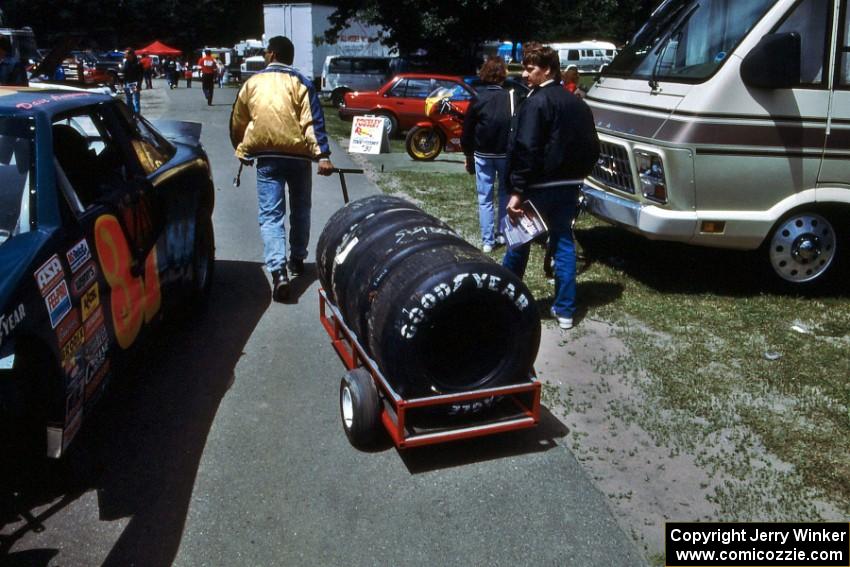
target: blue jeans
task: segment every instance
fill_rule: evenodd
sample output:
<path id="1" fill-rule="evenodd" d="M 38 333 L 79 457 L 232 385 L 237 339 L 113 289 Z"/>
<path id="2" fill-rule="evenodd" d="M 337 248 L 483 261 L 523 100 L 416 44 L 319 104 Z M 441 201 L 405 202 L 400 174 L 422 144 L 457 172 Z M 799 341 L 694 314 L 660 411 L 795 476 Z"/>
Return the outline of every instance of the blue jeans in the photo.
<path id="1" fill-rule="evenodd" d="M 267 269 L 271 272 L 285 267 L 286 263 L 287 242 L 284 219 L 286 213 L 285 186 L 289 187 L 291 257 L 302 260 L 306 258 L 310 231 L 312 177 L 310 167 L 310 162 L 301 160 L 280 158 L 258 158 L 257 163 L 258 219 L 264 246 L 264 258 Z"/>
<path id="2" fill-rule="evenodd" d="M 504 185 L 507 171 L 507 158 L 487 158 L 475 156 L 476 185 L 478 202 L 480 227 L 483 244 L 493 246 L 495 242 L 495 233 L 500 233 L 502 220 L 506 215 L 506 206 L 508 198 Z M 498 195 L 499 201 L 497 218 L 494 219 L 494 190 L 498 176 Z"/>
<path id="3" fill-rule="evenodd" d="M 140 90 L 136 84 L 131 85 L 125 85 L 124 89 L 127 106 L 136 114 L 140 114 Z"/>
<path id="4" fill-rule="evenodd" d="M 576 311 L 576 253 L 571 224 L 577 213 L 578 187 L 573 188 L 554 188 L 534 191 L 529 197 L 547 224 L 549 231 L 550 246 L 553 252 L 555 279 L 555 296 L 552 308 L 558 316 L 572 318 Z M 531 243 L 506 252 L 502 264 L 518 276 L 523 277 L 528 261 Z"/>

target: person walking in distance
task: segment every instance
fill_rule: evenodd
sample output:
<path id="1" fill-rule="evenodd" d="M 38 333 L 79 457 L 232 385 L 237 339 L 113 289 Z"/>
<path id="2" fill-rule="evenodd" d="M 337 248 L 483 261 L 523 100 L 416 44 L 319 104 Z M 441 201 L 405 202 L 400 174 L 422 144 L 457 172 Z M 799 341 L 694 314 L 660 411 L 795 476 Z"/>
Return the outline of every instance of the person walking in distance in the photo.
<path id="1" fill-rule="evenodd" d="M 485 85 L 477 90 L 477 94 L 470 104 L 464 120 L 461 144 L 466 157 L 466 168 L 469 173 L 476 175 L 476 184 L 482 245 L 485 253 L 491 252 L 497 243 L 504 244 L 504 237 L 500 234 L 503 220 L 506 214 L 507 194 L 505 184 L 507 165 L 506 153 L 511 122 L 516 102 L 513 91 L 508 91 L 501 86 L 507 75 L 506 65 L 501 57 L 490 57 L 478 73 Z M 494 195 L 498 178 L 498 207 L 494 215 Z"/>
<path id="2" fill-rule="evenodd" d="M 599 143 L 592 114 L 588 106 L 579 98 L 572 95 L 560 85 L 560 69 L 558 53 L 549 47 L 536 46 L 523 53 L 523 76 L 532 90 L 517 112 L 517 123 L 508 145 L 508 176 L 510 197 L 507 206 L 507 213 L 514 225 L 524 216 L 523 201 L 531 201 L 548 225 L 550 244 L 554 256 L 555 278 L 555 297 L 550 311 L 562 329 L 572 328 L 576 309 L 576 255 L 571 224 L 577 213 L 578 193 L 583 180 L 591 171 L 599 155 Z M 523 276 L 528 262 L 530 243 L 507 251 L 502 264 L 519 276 Z"/>
<path id="3" fill-rule="evenodd" d="M 143 68 L 135 52 L 132 48 L 128 48 L 125 53 L 125 58 L 122 66 L 122 70 L 126 102 L 136 115 L 140 113 L 140 92 L 143 75 Z"/>
<path id="4" fill-rule="evenodd" d="M 212 106 L 213 95 L 217 70 L 217 65 L 215 60 L 212 56 L 210 50 L 205 50 L 203 56 L 199 59 L 197 64 L 201 69 L 202 90 L 209 106 Z"/>
<path id="5" fill-rule="evenodd" d="M 184 75 L 186 82 L 186 87 L 191 88 L 192 81 L 193 75 L 193 69 L 191 64 L 189 60 L 186 60 L 184 64 Z"/>
<path id="6" fill-rule="evenodd" d="M 294 46 L 287 37 L 276 36 L 270 39 L 265 54 L 267 67 L 243 84 L 234 103 L 230 119 L 230 137 L 237 156 L 244 165 L 256 156 L 260 232 L 263 238 L 265 263 L 272 276 L 274 301 L 286 301 L 290 290 L 289 274 L 297 277 L 303 273 L 310 231 L 312 177 L 309 161 L 318 159 L 318 175 L 330 175 L 335 170 L 329 158 L 330 150 L 322 109 L 312 82 L 291 66 L 294 58 Z M 284 189 L 287 185 L 289 190 L 290 219 L 289 245 L 291 249 L 287 265 L 287 242 L 285 226 L 286 202 Z"/>
<path id="7" fill-rule="evenodd" d="M 146 89 L 152 89 L 153 62 L 149 54 L 145 53 L 140 60 L 140 64 L 142 65 L 143 73 L 144 80 Z"/>

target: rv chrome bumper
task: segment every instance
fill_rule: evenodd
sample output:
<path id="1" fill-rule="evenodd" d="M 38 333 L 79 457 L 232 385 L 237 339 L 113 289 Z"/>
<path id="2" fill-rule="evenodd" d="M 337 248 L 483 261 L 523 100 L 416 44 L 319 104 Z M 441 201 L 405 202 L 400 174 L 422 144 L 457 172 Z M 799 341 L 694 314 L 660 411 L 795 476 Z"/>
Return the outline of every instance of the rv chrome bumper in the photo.
<path id="1" fill-rule="evenodd" d="M 669 240 L 687 242 L 693 238 L 697 224 L 697 215 L 692 212 L 684 212 L 670 211 L 653 205 L 643 204 L 620 197 L 594 187 L 586 182 L 582 189 L 586 202 L 585 208 L 590 213 L 608 222 L 619 225 L 638 232 L 651 239 Z"/>

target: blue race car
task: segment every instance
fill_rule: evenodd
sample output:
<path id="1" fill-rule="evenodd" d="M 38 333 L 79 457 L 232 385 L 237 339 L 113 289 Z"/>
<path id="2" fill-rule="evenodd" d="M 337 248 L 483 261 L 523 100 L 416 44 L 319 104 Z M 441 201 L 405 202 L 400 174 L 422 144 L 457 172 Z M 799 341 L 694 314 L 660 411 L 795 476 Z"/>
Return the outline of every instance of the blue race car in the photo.
<path id="1" fill-rule="evenodd" d="M 0 452 L 21 445 L 60 458 L 113 374 L 117 375 L 127 356 L 167 313 L 191 313 L 204 305 L 212 282 L 215 252 L 212 219 L 214 188 L 209 161 L 199 141 L 200 123 L 160 122 L 157 128 L 112 97 L 89 93 L 0 87 Z"/>

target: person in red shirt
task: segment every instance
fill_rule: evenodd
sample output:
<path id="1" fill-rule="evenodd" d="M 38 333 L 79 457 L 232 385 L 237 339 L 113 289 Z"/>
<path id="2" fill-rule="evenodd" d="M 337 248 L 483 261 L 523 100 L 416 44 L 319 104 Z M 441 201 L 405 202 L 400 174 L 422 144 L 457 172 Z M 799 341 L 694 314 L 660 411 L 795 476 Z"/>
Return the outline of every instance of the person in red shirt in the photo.
<path id="1" fill-rule="evenodd" d="M 143 75 L 146 89 L 152 89 L 152 82 L 153 62 L 148 54 L 144 54 L 140 60 L 142 67 L 143 71 Z"/>
<path id="2" fill-rule="evenodd" d="M 572 94 L 581 97 L 582 93 L 578 90 L 579 76 L 578 70 L 575 66 L 571 66 L 562 73 L 562 80 L 563 88 Z"/>
<path id="3" fill-rule="evenodd" d="M 199 59 L 197 64 L 201 69 L 202 89 L 208 105 L 212 105 L 214 86 L 217 70 L 216 60 L 211 55 L 211 50 L 205 50 L 204 55 Z"/>

